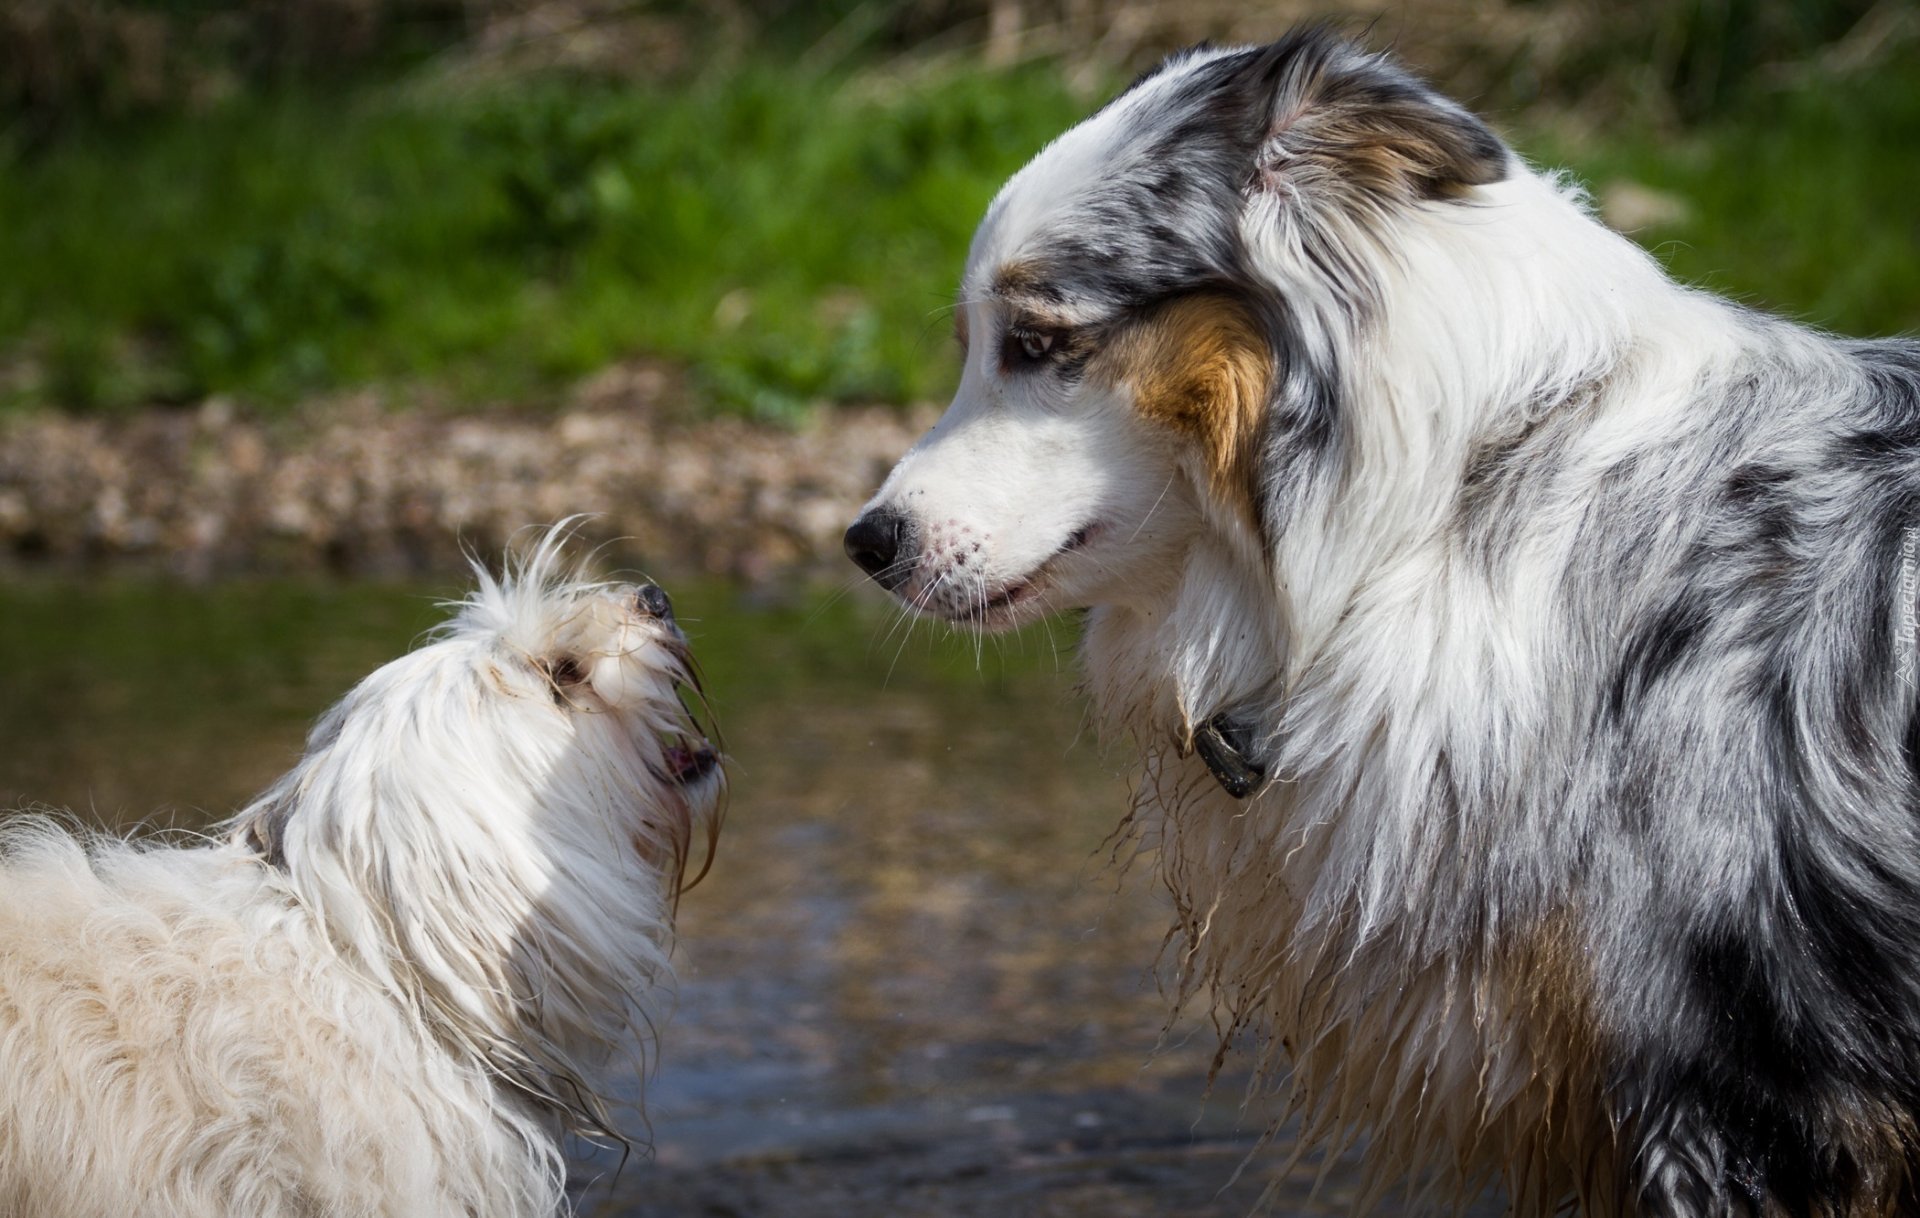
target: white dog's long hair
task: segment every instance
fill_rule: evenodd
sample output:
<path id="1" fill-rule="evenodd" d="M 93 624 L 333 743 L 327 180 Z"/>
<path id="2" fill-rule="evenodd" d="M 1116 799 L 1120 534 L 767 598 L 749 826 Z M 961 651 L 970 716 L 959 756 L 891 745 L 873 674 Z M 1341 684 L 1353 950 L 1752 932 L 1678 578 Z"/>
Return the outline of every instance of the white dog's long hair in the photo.
<path id="1" fill-rule="evenodd" d="M 1099 716 L 1136 737 L 1145 759 L 1133 827 L 1176 899 L 1178 995 L 1209 997 L 1230 1039 L 1241 1034 L 1321 1144 L 1365 1133 L 1374 1180 L 1411 1176 L 1459 1198 L 1501 1175 L 1520 1210 L 1677 1215 L 1920 1214 L 1920 714 L 1916 714 L 1915 564 L 1920 561 L 1920 346 L 1838 341 L 1673 284 L 1646 254 L 1592 220 L 1576 188 L 1526 166 L 1479 121 L 1384 58 L 1311 29 L 1269 46 L 1179 55 L 1050 146 L 1004 188 L 975 235 L 957 312 L 965 367 L 955 402 L 848 531 L 849 554 L 908 603 L 951 620 L 996 629 L 1056 607 L 1088 606 L 1083 662 Z"/>
<path id="2" fill-rule="evenodd" d="M 0 1208 L 5 1218 L 389 1216 L 397 1218 L 551 1215 L 564 1205 L 563 1132 L 610 1133 L 611 1113 L 592 1081 L 610 1054 L 647 1044 L 669 976 L 672 912 L 701 835 L 710 858 L 721 780 L 716 756 L 681 697 L 695 682 L 690 653 L 660 589 L 581 581 L 563 566 L 564 529 L 552 530 L 499 580 L 487 574 L 430 643 L 372 673 L 317 723 L 301 761 L 208 844 L 185 848 L 77 838 L 44 818 L 24 817 L 0 833 Z"/>

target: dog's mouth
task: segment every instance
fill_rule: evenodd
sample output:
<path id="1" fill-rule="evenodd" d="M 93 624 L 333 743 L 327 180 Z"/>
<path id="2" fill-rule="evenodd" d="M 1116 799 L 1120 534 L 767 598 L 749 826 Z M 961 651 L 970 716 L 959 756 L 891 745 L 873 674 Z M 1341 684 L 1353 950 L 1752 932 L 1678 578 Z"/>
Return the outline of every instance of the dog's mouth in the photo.
<path id="1" fill-rule="evenodd" d="M 1099 522 L 1090 522 L 1077 529 L 1051 554 L 1034 567 L 1028 575 L 1008 582 L 976 601 L 960 619 L 985 628 L 1006 626 L 1019 616 L 1019 610 L 1025 604 L 1038 598 L 1043 591 L 1050 567 L 1063 557 L 1086 548 L 1102 527 Z"/>
<path id="2" fill-rule="evenodd" d="M 720 767 L 721 755 L 710 738 L 703 715 L 707 708 L 704 692 L 696 675 L 678 683 L 675 690 L 684 718 L 684 727 L 667 734 L 663 741 L 662 768 L 668 781 L 683 788 L 696 786 L 716 774 Z"/>
<path id="3" fill-rule="evenodd" d="M 669 780 L 682 787 L 695 785 L 709 777 L 718 769 L 720 758 L 718 751 L 704 738 L 690 740 L 684 737 L 668 743 L 664 756 L 664 763 Z"/>

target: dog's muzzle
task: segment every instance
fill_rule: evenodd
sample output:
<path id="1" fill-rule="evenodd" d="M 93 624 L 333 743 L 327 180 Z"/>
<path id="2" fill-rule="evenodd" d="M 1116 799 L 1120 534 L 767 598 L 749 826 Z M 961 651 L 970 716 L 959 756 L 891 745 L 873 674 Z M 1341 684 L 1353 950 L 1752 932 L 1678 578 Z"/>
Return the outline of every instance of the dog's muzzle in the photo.
<path id="1" fill-rule="evenodd" d="M 912 520 L 903 514 L 888 508 L 875 508 L 861 515 L 844 534 L 843 545 L 849 558 L 885 589 L 893 592 L 908 580 L 914 564 L 902 561 L 903 554 L 909 556 L 914 553 Z"/>

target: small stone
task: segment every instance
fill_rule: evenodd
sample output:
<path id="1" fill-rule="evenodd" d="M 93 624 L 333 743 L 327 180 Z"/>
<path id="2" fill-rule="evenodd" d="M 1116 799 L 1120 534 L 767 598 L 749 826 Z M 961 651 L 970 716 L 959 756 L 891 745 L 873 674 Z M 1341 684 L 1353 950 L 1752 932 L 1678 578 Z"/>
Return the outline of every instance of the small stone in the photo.
<path id="1" fill-rule="evenodd" d="M 1602 219 L 1614 230 L 1628 234 L 1679 227 L 1687 223 L 1691 216 L 1691 209 L 1684 198 L 1630 180 L 1616 179 L 1605 184 L 1599 192 L 1598 201 Z"/>

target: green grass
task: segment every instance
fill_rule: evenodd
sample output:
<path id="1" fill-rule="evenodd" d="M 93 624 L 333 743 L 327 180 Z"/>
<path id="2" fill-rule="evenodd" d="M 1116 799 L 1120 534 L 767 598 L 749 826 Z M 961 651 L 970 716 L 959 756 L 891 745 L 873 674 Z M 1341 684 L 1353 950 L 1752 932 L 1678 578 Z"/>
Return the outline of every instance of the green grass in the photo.
<path id="1" fill-rule="evenodd" d="M 0 344 L 44 370 L 14 397 L 86 409 L 233 392 L 269 404 L 345 384 L 430 379 L 479 401 L 532 395 L 635 352 L 683 361 L 721 403 L 777 416 L 812 398 L 898 400 L 942 392 L 949 374 L 946 313 L 960 250 L 999 182 L 1085 108 L 1044 70 L 998 78 L 977 73 L 893 84 L 764 67 L 669 92 L 550 82 L 455 97 L 378 89 L 336 98 L 302 94 L 70 141 L 0 171 Z"/>
<path id="2" fill-rule="evenodd" d="M 1867 336 L 1920 332 L 1920 101 L 1920 74 L 1896 64 L 1871 75 L 1835 81 L 1810 79 L 1802 87 L 1759 97 L 1739 111 L 1671 139 L 1631 131 L 1605 138 L 1530 144 L 1536 162 L 1565 164 L 1596 188 L 1613 179 L 1629 179 L 1672 195 L 1684 205 L 1685 220 L 1639 234 L 1679 278 L 1838 332 Z"/>
<path id="3" fill-rule="evenodd" d="M 1005 176 L 1096 102 L 1071 95 L 1048 64 L 1000 75 L 967 68 L 905 79 L 811 72 L 762 60 L 669 89 L 543 80 L 456 92 L 406 83 L 259 97 L 209 113 L 94 130 L 0 163 L 0 403 L 100 411 L 228 393 L 267 409 L 319 392 L 371 383 L 428 388 L 457 402 L 549 400 L 567 382 L 626 355 L 661 357 L 689 368 L 699 403 L 771 417 L 788 417 L 812 400 L 902 400 L 943 395 L 953 376 L 945 313 L 971 228 Z M 1920 327 L 1920 158 L 1920 81 L 1894 64 L 1874 75 L 1773 95 L 1678 138 L 1617 131 L 1601 141 L 1529 143 L 1528 150 L 1596 182 L 1626 177 L 1681 196 L 1691 215 L 1683 225 L 1646 234 L 1681 276 L 1847 331 L 1878 334 Z"/>

